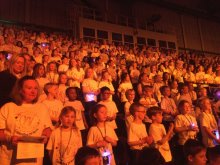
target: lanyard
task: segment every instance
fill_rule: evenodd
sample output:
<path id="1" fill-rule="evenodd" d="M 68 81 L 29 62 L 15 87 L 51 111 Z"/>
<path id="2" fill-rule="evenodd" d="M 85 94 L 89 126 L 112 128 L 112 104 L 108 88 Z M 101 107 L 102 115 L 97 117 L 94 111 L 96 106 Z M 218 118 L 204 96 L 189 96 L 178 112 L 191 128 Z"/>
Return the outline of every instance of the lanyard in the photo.
<path id="1" fill-rule="evenodd" d="M 70 134 L 68 142 L 66 147 L 63 152 L 62 154 L 62 149 L 61 151 L 62 147 L 62 128 L 60 128 L 60 157 L 61 165 L 63 164 L 63 158 L 69 146 L 72 135 L 72 129 L 70 130 Z"/>
<path id="2" fill-rule="evenodd" d="M 98 129 L 103 139 L 105 138 L 106 134 L 106 125 L 104 123 L 104 131 L 105 135 L 104 133 L 105 136 L 103 136 L 103 134 L 101 130 L 98 126 L 96 126 Z"/>
<path id="3" fill-rule="evenodd" d="M 193 124 L 193 123 L 190 116 L 189 115 L 189 119 L 185 114 L 184 116 L 190 124 L 190 125 Z"/>
<path id="4" fill-rule="evenodd" d="M 217 124 L 215 118 L 212 117 L 214 117 L 211 113 L 210 115 L 208 113 L 204 112 L 205 115 L 209 118 L 211 127 L 215 127 L 215 130 L 217 128 Z M 211 114 L 211 117 L 210 116 Z"/>

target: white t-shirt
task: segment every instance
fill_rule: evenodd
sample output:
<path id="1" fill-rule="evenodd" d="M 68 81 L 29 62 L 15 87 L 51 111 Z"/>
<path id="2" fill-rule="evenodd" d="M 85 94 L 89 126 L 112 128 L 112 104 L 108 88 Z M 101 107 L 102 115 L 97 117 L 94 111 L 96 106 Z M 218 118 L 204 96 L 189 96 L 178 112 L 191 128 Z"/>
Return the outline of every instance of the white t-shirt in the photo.
<path id="1" fill-rule="evenodd" d="M 107 115 L 108 117 L 112 117 L 118 113 L 118 110 L 116 105 L 114 101 L 101 101 L 97 103 L 100 104 L 101 104 L 106 106 L 107 110 Z M 107 122 L 109 126 L 110 126 L 114 129 L 118 128 L 117 127 L 115 120 L 111 121 L 109 121 Z"/>
<path id="2" fill-rule="evenodd" d="M 66 106 L 72 106 L 76 111 L 76 125 L 79 130 L 81 130 L 85 129 L 85 127 L 82 116 L 82 111 L 83 113 L 85 109 L 84 108 L 81 102 L 82 101 L 76 100 L 74 101 L 68 101 L 64 104 L 64 108 Z"/>
<path id="3" fill-rule="evenodd" d="M 183 115 L 184 114 L 179 114 L 181 115 L 176 116 L 175 121 L 175 128 L 184 127 L 188 127 L 192 124 L 194 124 L 197 128 L 198 126 L 196 119 L 196 118 L 191 115 L 187 114 Z M 179 132 L 178 135 L 178 142 L 180 145 L 184 145 L 187 140 L 190 139 L 195 139 L 196 137 L 197 132 L 195 131 L 182 131 L 184 132 Z"/>
<path id="4" fill-rule="evenodd" d="M 82 87 L 87 87 L 91 93 L 84 94 L 84 96 L 85 102 L 96 101 L 97 101 L 97 97 L 94 93 L 93 95 L 93 92 L 98 91 L 99 87 L 98 89 L 98 82 L 92 79 L 84 79 L 82 83 Z"/>
<path id="5" fill-rule="evenodd" d="M 99 128 L 96 126 L 92 126 L 89 131 L 88 133 L 87 144 L 88 145 L 92 145 L 98 142 L 99 141 L 103 140 L 103 136 L 107 136 L 117 141 L 118 139 L 118 138 L 114 130 L 110 125 L 109 127 L 107 123 L 105 126 L 106 127 L 99 127 Z M 104 150 L 108 150 L 111 154 L 110 159 L 110 165 L 114 165 L 116 164 L 115 161 L 113 153 L 112 146 L 109 142 L 108 145 L 108 147 Z M 99 148 L 99 152 L 102 154 L 104 151 L 103 147 L 101 148 Z"/>
<path id="6" fill-rule="evenodd" d="M 47 99 L 42 102 L 46 107 L 49 113 L 51 120 L 53 120 L 58 121 L 60 113 L 63 107 L 63 105 L 61 101 L 56 99 L 52 100 L 49 100 Z"/>
<path id="7" fill-rule="evenodd" d="M 122 83 L 119 85 L 118 92 L 121 93 L 121 102 L 126 102 L 127 100 L 126 96 L 125 95 L 126 90 L 131 89 L 133 89 L 133 87 L 131 83 L 132 82 L 124 82 L 126 83 Z"/>
<path id="8" fill-rule="evenodd" d="M 52 126 L 48 111 L 47 111 L 45 106 L 44 105 L 40 103 L 32 104 L 23 104 L 19 106 L 11 102 L 6 104 L 1 108 L 0 112 L 0 129 L 3 129 L 5 134 L 10 137 L 14 135 L 19 136 L 41 136 L 44 129 Z M 15 148 L 12 147 L 11 144 L 7 143 L 2 143 L 0 146 L 0 164 L 6 164 L 4 165 L 11 164 L 16 164 L 17 161 L 15 157 L 11 156 L 16 152 L 13 152 Z M 41 165 L 42 163 L 42 159 L 37 159 L 33 158 L 35 159 L 23 159 L 18 161 L 22 163 L 23 164 L 28 164 Z"/>
<path id="9" fill-rule="evenodd" d="M 75 87 L 81 88 L 80 87 L 80 82 L 83 81 L 85 73 L 83 69 L 81 67 L 79 70 L 76 68 L 70 68 L 72 69 L 68 69 L 66 73 L 66 76 L 67 74 L 68 78 L 70 78 L 74 79 L 70 82 L 70 86 Z"/>
<path id="10" fill-rule="evenodd" d="M 141 139 L 146 137 L 148 136 L 145 125 L 143 123 L 139 124 L 132 122 L 130 125 L 129 129 L 128 127 L 128 142 L 132 142 L 141 140 Z M 146 143 L 142 145 L 136 145 L 129 147 L 133 150 L 141 150 L 145 147 L 146 147 L 150 146 Z"/>
<path id="11" fill-rule="evenodd" d="M 218 129 L 217 123 L 214 117 L 211 113 L 202 112 L 202 114 L 200 116 L 200 125 L 202 134 L 202 138 L 203 144 L 207 147 L 213 147 L 215 146 L 213 141 L 214 140 L 210 138 L 205 131 L 203 127 L 205 127 L 211 130 L 212 131 L 214 131 Z"/>
<path id="12" fill-rule="evenodd" d="M 76 129 L 74 129 L 67 131 L 61 131 L 61 130 L 60 126 L 59 128 L 56 128 L 52 133 L 48 142 L 46 149 L 50 151 L 52 150 L 52 164 L 55 165 L 61 165 L 61 156 L 64 164 L 73 165 L 75 164 L 75 155 L 77 151 L 81 146 L 82 148 L 82 140 L 80 131 Z"/>
<path id="13" fill-rule="evenodd" d="M 125 120 L 127 128 L 128 128 L 133 121 L 134 119 L 132 115 L 130 113 L 129 109 L 131 105 L 133 102 L 131 103 L 127 101 L 124 106 L 125 118 Z"/>
<path id="14" fill-rule="evenodd" d="M 152 123 L 150 126 L 149 131 L 149 135 L 151 135 L 156 143 L 157 142 L 161 140 L 162 140 L 163 137 L 166 136 L 166 131 L 164 125 L 160 124 L 156 124 Z M 158 149 L 163 157 L 164 157 L 165 161 L 168 162 L 172 160 L 172 157 L 168 141 L 165 142 L 165 143 L 161 145 L 157 145 Z"/>

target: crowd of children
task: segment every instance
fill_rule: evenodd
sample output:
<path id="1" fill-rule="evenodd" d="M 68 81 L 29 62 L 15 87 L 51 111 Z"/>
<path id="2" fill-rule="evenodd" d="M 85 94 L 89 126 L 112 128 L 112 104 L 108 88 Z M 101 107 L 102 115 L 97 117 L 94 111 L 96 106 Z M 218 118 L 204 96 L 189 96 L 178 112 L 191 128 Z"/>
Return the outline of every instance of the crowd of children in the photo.
<path id="1" fill-rule="evenodd" d="M 73 164 L 78 155 L 76 151 L 85 152 L 79 147 L 88 146 L 97 150 L 101 156 L 103 164 L 142 164 L 143 153 L 148 153 L 147 158 L 157 154 L 161 156 L 160 162 L 171 164 L 180 164 L 184 162 L 183 155 L 186 154 L 187 160 L 186 164 L 196 164 L 194 159 L 199 152 L 208 150 L 210 164 L 214 164 L 211 160 L 218 159 L 213 149 L 220 144 L 219 131 L 220 127 L 219 112 L 219 103 L 214 102 L 219 99 L 218 92 L 209 89 L 212 85 L 216 90 L 220 81 L 220 58 L 216 56 L 207 56 L 194 53 L 181 53 L 171 50 L 163 50 L 145 45 L 130 47 L 107 42 L 76 40 L 64 34 L 48 33 L 42 32 L 38 33 L 22 28 L 0 26 L 0 77 L 2 72 L 8 71 L 13 65 L 22 65 L 24 72 L 17 74 L 11 73 L 18 79 L 25 75 L 33 76 L 39 85 L 39 103 L 44 105 L 50 115 L 52 132 L 46 147 L 49 152 L 52 164 L 68 165 Z M 198 140 L 204 144 L 202 146 L 194 142 L 198 150 L 190 149 L 185 144 L 189 139 Z M 15 60 L 11 66 L 11 60 L 19 54 L 25 61 L 21 64 Z M 5 84 L 0 84 L 2 90 Z"/>

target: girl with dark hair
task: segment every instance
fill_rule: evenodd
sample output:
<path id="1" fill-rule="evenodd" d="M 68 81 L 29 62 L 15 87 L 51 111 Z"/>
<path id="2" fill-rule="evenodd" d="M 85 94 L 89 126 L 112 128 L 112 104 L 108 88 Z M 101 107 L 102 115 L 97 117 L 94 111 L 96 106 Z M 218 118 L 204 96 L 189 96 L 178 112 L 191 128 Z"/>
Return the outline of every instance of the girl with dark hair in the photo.
<path id="1" fill-rule="evenodd" d="M 114 165 L 116 164 L 115 161 L 113 153 L 112 146 L 116 146 L 117 144 L 118 139 L 116 134 L 113 128 L 109 126 L 106 122 L 107 118 L 107 109 L 104 105 L 98 104 L 92 109 L 92 111 L 90 115 L 93 125 L 88 132 L 87 145 L 93 148 L 94 148 L 98 149 L 101 154 L 103 158 L 103 164 L 107 164 Z"/>

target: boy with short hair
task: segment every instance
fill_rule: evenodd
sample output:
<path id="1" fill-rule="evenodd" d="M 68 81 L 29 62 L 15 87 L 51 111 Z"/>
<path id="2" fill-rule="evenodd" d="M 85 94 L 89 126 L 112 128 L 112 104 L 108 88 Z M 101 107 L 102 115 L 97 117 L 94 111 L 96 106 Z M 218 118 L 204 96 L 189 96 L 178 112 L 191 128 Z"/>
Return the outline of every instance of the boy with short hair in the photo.
<path id="1" fill-rule="evenodd" d="M 153 137 L 156 147 L 160 152 L 161 154 L 164 158 L 166 162 L 170 162 L 172 161 L 172 157 L 169 144 L 168 142 L 171 138 L 173 134 L 173 130 L 174 126 L 173 123 L 170 124 L 169 129 L 167 133 L 166 132 L 164 125 L 160 124 L 162 123 L 163 116 L 162 115 L 162 110 L 158 107 L 155 106 L 148 109 L 147 114 L 152 121 L 152 123 L 150 126 L 149 131 L 149 135 Z"/>
<path id="2" fill-rule="evenodd" d="M 144 147 L 149 147 L 153 142 L 153 138 L 150 136 L 148 136 L 145 125 L 143 122 L 144 119 L 146 114 L 146 110 L 144 106 L 139 103 L 133 103 L 130 107 L 130 112 L 131 114 L 134 118 L 133 122 L 131 122 L 130 126 L 128 129 L 128 143 L 130 147 L 131 151 L 131 163 L 132 165 L 139 164 L 139 159 L 141 151 Z"/>
<path id="3" fill-rule="evenodd" d="M 51 120 L 53 125 L 55 126 L 59 119 L 59 116 L 61 111 L 63 107 L 63 105 L 61 101 L 56 98 L 57 96 L 58 89 L 58 85 L 53 83 L 46 83 L 44 87 L 44 91 L 47 96 L 47 98 L 42 102 L 47 108 L 50 115 Z"/>

